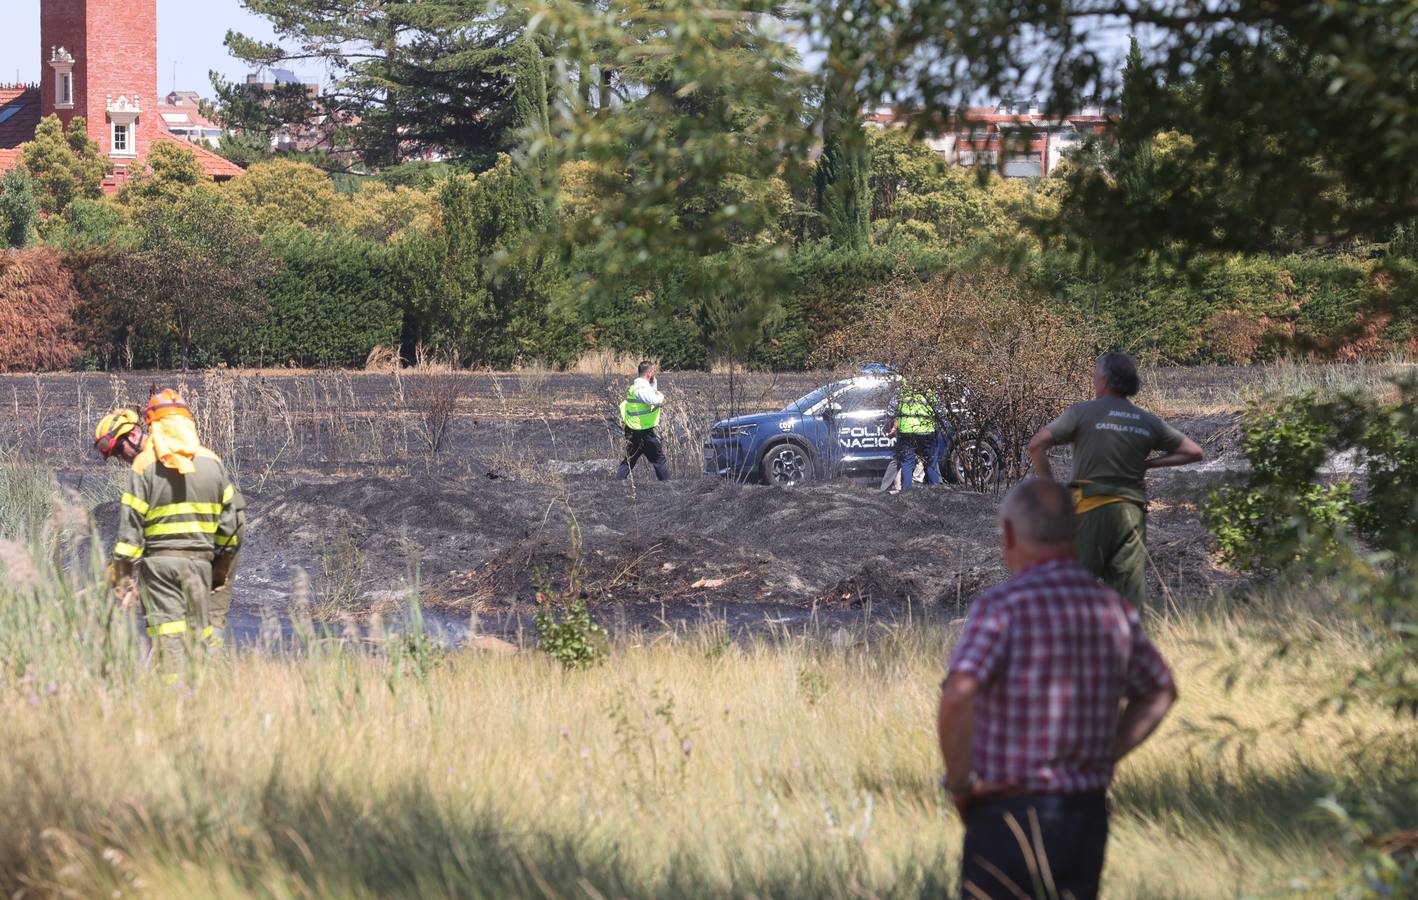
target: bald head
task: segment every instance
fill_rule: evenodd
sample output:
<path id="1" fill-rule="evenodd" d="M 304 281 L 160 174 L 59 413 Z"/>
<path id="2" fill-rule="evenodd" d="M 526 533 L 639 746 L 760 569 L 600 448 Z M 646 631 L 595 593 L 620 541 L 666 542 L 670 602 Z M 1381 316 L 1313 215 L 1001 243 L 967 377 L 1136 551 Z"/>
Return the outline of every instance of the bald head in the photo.
<path id="1" fill-rule="evenodd" d="M 1033 478 L 1022 482 L 1009 492 L 1001 508 L 1001 517 L 1005 532 L 1006 554 L 1011 552 L 1011 545 L 1027 555 L 1032 555 L 1034 550 L 1056 554 L 1061 547 L 1072 547 L 1075 541 L 1076 521 L 1072 496 L 1066 487 L 1049 480 Z"/>

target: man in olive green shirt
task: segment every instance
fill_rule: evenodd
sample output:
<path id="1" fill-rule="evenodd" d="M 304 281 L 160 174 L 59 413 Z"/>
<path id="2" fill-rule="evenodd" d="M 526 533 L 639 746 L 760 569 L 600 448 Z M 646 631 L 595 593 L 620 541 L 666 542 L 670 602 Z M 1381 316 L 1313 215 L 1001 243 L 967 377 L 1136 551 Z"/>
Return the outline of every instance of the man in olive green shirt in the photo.
<path id="1" fill-rule="evenodd" d="M 1109 353 L 1100 358 L 1093 373 L 1094 400 L 1075 404 L 1034 436 L 1027 449 L 1039 477 L 1054 478 L 1046 451 L 1055 445 L 1073 445 L 1073 492 L 1079 523 L 1077 538 L 1080 563 L 1138 608 L 1146 601 L 1146 472 L 1151 469 L 1184 465 L 1201 461 L 1205 455 L 1199 445 L 1158 417 L 1129 401 L 1141 388 L 1135 362 L 1125 354 Z"/>

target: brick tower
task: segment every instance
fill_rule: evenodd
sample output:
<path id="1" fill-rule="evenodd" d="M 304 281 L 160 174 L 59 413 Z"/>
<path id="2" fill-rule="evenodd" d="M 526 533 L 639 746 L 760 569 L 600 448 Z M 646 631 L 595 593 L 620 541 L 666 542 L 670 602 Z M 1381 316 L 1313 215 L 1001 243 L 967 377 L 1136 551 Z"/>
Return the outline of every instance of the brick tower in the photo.
<path id="1" fill-rule="evenodd" d="M 57 114 L 66 125 L 73 116 L 86 116 L 88 132 L 114 166 L 120 179 L 125 169 L 146 155 L 161 129 L 157 108 L 157 0 L 41 0 L 41 114 Z"/>

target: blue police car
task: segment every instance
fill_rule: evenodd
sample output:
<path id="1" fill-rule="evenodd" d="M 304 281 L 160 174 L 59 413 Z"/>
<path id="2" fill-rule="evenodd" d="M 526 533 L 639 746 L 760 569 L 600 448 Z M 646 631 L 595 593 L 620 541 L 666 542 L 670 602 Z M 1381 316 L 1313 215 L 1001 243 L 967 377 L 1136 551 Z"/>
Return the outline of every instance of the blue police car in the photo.
<path id="1" fill-rule="evenodd" d="M 704 471 L 721 477 L 789 486 L 817 479 L 840 477 L 882 477 L 895 454 L 896 439 L 889 434 L 888 410 L 900 378 L 882 367 L 872 366 L 858 376 L 820 387 L 778 411 L 737 417 L 715 423 L 704 446 Z M 992 481 L 997 477 L 1001 460 L 998 439 L 986 433 L 955 433 L 946 426 L 939 437 L 942 475 L 951 482 Z"/>

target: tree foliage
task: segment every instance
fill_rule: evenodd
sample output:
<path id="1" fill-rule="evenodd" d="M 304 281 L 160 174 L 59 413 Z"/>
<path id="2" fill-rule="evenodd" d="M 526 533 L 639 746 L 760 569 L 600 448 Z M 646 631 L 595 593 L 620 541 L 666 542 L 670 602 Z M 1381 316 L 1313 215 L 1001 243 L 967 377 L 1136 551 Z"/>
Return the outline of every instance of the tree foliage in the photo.
<path id="1" fill-rule="evenodd" d="M 1158 174 L 1170 205 L 1165 237 L 1190 247 L 1249 250 L 1331 243 L 1365 235 L 1414 217 L 1418 173 L 1407 162 L 1417 149 L 1410 123 L 1418 97 L 1418 37 L 1408 5 L 1387 0 L 1295 0 L 1153 0 L 1143 3 L 1079 0 L 1042 4 L 1026 0 L 917 0 L 888 9 L 889 25 L 864 37 L 875 47 L 872 89 L 920 105 L 925 118 L 955 109 L 974 91 L 997 96 L 1042 96 L 1050 113 L 1067 113 L 1097 99 L 1118 98 L 1116 67 L 1097 38 L 1106 27 L 1130 29 L 1147 40 L 1128 78 L 1135 100 L 1126 111 L 1134 136 L 1175 132 L 1191 139 L 1184 152 Z M 1111 227 L 1131 249 L 1155 249 L 1159 228 L 1123 183 L 1111 182 L 1080 209 L 1100 228 Z"/>
<path id="2" fill-rule="evenodd" d="M 205 185 L 193 189 L 171 201 L 150 204 L 133 226 L 136 231 L 134 248 L 108 258 L 104 279 L 120 309 L 119 315 L 128 314 L 130 327 L 150 335 L 171 335 L 178 344 L 182 368 L 190 365 L 192 348 L 199 339 L 217 338 L 230 327 L 259 318 L 267 307 L 263 284 L 277 269 L 241 209 L 226 201 L 218 189 Z"/>
<path id="3" fill-rule="evenodd" d="M 103 179 L 110 169 L 108 163 L 99 157 L 99 146 L 88 137 L 86 119 L 75 116 L 66 130 L 56 116 L 50 115 L 39 122 L 33 140 L 23 145 L 20 162 L 34 178 L 41 212 L 47 215 L 58 215 L 75 199 L 96 199 L 100 196 Z"/>
<path id="4" fill-rule="evenodd" d="M 0 177 L 0 241 L 11 248 L 24 248 L 34 241 L 37 235 L 40 215 L 40 203 L 35 179 L 24 166 L 17 166 Z"/>
<path id="5" fill-rule="evenodd" d="M 27 251 L 0 251 L 0 323 L 0 371 L 21 372 L 70 367 L 78 362 L 83 350 L 76 314 L 80 299 L 62 256 L 50 249 L 39 248 Z"/>
<path id="6" fill-rule="evenodd" d="M 247 211 L 255 225 L 264 232 L 293 225 L 323 230 L 338 221 L 342 200 L 327 173 L 307 163 L 279 159 L 255 165 L 229 183 L 226 188 Z"/>
<path id="7" fill-rule="evenodd" d="M 265 135 L 292 123 L 306 124 L 331 118 L 344 124 L 342 135 L 371 165 L 400 162 L 411 149 L 445 152 L 485 167 L 517 144 L 517 123 L 512 101 L 520 50 L 516 38 L 525 29 L 525 14 L 500 8 L 482 0 L 431 0 L 393 3 L 369 0 L 243 0 L 248 10 L 272 20 L 278 41 L 264 42 L 230 31 L 226 43 L 233 55 L 261 68 L 318 61 L 336 76 L 326 91 L 312 101 L 302 85 L 281 85 L 269 92 L 215 78 L 225 124 Z"/>

